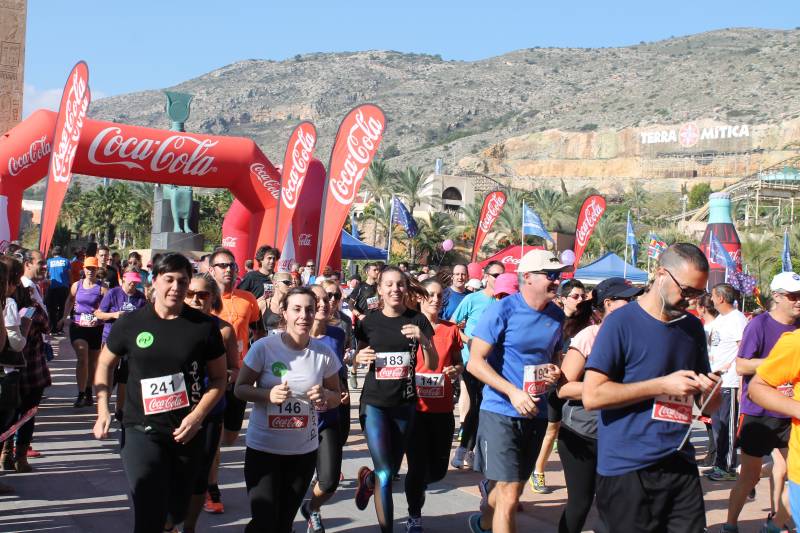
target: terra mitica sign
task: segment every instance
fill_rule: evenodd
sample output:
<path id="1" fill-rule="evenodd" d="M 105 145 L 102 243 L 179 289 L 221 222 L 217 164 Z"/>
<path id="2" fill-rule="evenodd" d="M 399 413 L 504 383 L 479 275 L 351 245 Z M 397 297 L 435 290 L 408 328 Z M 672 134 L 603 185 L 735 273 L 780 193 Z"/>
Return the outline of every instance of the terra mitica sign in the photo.
<path id="1" fill-rule="evenodd" d="M 700 141 L 744 138 L 750 136 L 749 125 L 722 125 L 701 127 L 694 123 L 687 123 L 677 127 L 639 132 L 642 145 L 676 143 L 686 148 L 694 147 Z"/>

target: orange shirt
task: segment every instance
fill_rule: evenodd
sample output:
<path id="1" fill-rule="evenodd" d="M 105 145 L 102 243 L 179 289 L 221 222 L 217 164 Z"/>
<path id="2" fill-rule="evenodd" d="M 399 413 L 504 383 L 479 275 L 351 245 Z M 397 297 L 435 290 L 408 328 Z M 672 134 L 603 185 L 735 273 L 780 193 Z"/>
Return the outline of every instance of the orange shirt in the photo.
<path id="1" fill-rule="evenodd" d="M 83 262 L 76 259 L 70 263 L 70 278 L 72 283 L 73 283 L 81 279 L 81 276 L 83 268 Z"/>
<path id="2" fill-rule="evenodd" d="M 231 324 L 233 328 L 237 339 L 240 359 L 244 358 L 249 347 L 249 324 L 258 321 L 260 312 L 256 298 L 249 292 L 237 289 L 235 289 L 230 293 L 222 294 L 222 311 L 214 313 L 215 315 Z"/>

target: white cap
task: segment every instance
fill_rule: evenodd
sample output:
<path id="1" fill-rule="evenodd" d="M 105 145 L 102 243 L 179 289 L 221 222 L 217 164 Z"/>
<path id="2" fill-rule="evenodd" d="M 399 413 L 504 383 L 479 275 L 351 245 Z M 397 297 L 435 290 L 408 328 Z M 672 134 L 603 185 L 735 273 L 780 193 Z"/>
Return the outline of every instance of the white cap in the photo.
<path id="1" fill-rule="evenodd" d="M 793 272 L 782 272 L 776 275 L 775 275 L 770 284 L 770 290 L 774 292 L 778 291 L 790 293 L 800 292 L 800 275 Z"/>
<path id="2" fill-rule="evenodd" d="M 474 290 L 479 290 L 482 288 L 482 284 L 480 280 L 476 279 L 472 278 L 474 279 L 470 279 L 466 284 L 466 287 L 470 288 Z"/>
<path id="3" fill-rule="evenodd" d="M 561 263 L 552 252 L 540 249 L 536 249 L 528 252 L 523 256 L 517 269 L 518 273 L 550 271 L 560 271 L 570 269 L 573 265 L 566 265 Z"/>

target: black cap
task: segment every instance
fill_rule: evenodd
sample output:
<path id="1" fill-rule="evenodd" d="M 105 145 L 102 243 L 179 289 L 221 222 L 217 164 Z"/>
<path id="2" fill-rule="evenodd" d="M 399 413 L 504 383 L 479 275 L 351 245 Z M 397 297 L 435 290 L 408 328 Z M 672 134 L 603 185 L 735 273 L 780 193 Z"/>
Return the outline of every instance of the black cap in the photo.
<path id="1" fill-rule="evenodd" d="M 630 282 L 620 277 L 613 277 L 604 280 L 594 288 L 594 299 L 597 306 L 602 306 L 604 300 L 616 298 L 631 298 L 640 295 L 644 289 L 632 286 Z"/>

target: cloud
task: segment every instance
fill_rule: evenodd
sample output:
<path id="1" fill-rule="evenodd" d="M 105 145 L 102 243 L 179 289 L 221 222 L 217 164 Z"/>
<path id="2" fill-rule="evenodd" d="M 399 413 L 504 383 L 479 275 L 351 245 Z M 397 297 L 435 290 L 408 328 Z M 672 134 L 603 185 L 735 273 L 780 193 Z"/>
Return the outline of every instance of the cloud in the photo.
<path id="1" fill-rule="evenodd" d="M 23 118 L 26 118 L 34 111 L 42 108 L 57 111 L 62 94 L 63 88 L 44 89 L 40 89 L 30 84 L 25 84 L 23 98 Z M 98 91 L 92 91 L 92 100 L 96 100 L 105 96 L 105 93 Z"/>

